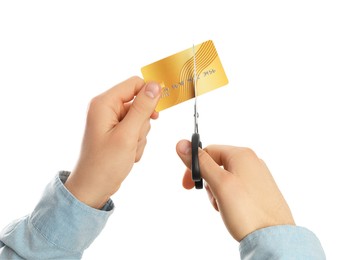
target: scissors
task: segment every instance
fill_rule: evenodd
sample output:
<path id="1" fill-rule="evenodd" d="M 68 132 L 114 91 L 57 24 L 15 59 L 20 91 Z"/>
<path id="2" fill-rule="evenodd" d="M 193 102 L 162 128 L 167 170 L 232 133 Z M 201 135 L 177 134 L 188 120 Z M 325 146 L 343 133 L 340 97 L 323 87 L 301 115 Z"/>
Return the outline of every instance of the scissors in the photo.
<path id="1" fill-rule="evenodd" d="M 200 140 L 200 136 L 198 130 L 198 118 L 199 116 L 197 108 L 197 79 L 196 62 L 196 58 L 194 45 L 193 45 L 194 77 L 193 83 L 194 85 L 194 94 L 195 98 L 194 109 L 194 133 L 193 133 L 191 141 L 192 145 L 192 163 L 191 168 L 192 174 L 192 178 L 195 183 L 195 188 L 198 189 L 202 189 L 203 187 L 203 180 L 201 176 L 198 154 L 199 147 L 200 148 L 202 148 L 202 144 Z"/>

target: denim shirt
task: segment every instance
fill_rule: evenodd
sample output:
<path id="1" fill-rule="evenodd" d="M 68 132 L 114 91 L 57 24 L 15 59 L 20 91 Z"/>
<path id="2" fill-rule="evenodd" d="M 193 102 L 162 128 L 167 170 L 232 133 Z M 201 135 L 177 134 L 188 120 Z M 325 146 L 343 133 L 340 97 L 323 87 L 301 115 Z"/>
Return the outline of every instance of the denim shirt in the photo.
<path id="1" fill-rule="evenodd" d="M 32 213 L 11 223 L 0 232 L 0 259 L 81 259 L 84 251 L 88 248 L 104 227 L 109 217 L 113 213 L 114 205 L 110 199 L 101 210 L 94 209 L 77 200 L 63 185 L 70 173 L 62 171 L 47 186 L 41 199 Z M 240 243 L 240 259 L 325 259 L 325 254 L 317 237 L 310 231 L 302 227 L 292 226 L 275 226 L 258 230 L 245 237 Z"/>

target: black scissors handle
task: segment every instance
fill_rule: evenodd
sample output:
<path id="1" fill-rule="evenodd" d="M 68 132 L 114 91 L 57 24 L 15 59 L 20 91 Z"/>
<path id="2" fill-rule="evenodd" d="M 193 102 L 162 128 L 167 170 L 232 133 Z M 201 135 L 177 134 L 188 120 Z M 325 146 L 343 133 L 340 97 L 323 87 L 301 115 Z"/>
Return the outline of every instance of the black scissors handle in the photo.
<path id="1" fill-rule="evenodd" d="M 192 136 L 192 163 L 191 168 L 192 174 L 192 178 L 195 183 L 195 188 L 198 189 L 202 189 L 203 187 L 203 180 L 201 176 L 199 161 L 198 154 L 198 149 L 201 148 L 202 148 L 202 144 L 200 140 L 200 137 L 198 133 L 194 133 Z"/>

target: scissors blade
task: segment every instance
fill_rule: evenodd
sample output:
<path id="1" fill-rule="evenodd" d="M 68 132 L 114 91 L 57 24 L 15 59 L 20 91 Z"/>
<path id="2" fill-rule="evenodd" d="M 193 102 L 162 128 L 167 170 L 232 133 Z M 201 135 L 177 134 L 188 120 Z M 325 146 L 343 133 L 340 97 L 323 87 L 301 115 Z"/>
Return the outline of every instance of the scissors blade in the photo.
<path id="1" fill-rule="evenodd" d="M 194 86 L 194 97 L 195 101 L 194 106 L 194 115 L 195 131 L 193 132 L 198 133 L 198 118 L 199 116 L 197 108 L 197 76 L 196 61 L 195 48 L 193 44 L 193 53 L 194 71 L 194 78 L 193 82 Z"/>
<path id="2" fill-rule="evenodd" d="M 191 143 L 192 149 L 192 159 L 191 166 L 192 178 L 195 183 L 195 188 L 198 189 L 202 189 L 203 187 L 203 181 L 201 177 L 198 154 L 199 147 L 202 148 L 202 145 L 198 131 L 198 119 L 199 115 L 197 109 L 197 80 L 196 57 L 194 45 L 193 46 L 193 51 L 194 73 L 194 82 L 193 80 L 194 88 L 194 99 L 195 97 L 194 112 L 195 131 L 192 137 Z"/>

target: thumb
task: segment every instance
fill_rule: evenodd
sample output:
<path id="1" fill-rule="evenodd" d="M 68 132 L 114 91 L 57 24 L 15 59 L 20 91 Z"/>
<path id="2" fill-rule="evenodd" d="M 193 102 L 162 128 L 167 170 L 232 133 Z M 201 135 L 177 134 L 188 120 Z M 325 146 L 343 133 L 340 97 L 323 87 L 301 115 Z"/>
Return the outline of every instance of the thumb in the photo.
<path id="1" fill-rule="evenodd" d="M 221 177 L 225 174 L 225 170 L 220 167 L 218 163 L 216 163 L 214 159 L 205 151 L 199 148 L 199 162 L 201 173 L 202 178 L 208 182 L 212 189 L 221 183 Z M 191 147 L 191 142 L 186 140 L 182 140 L 177 143 L 176 149 L 177 153 L 188 169 L 192 168 L 191 167 L 192 156 Z"/>
<path id="2" fill-rule="evenodd" d="M 135 98 L 128 112 L 125 116 L 123 120 L 127 126 L 136 131 L 136 132 L 144 125 L 145 121 L 149 119 L 155 110 L 158 103 L 160 97 L 161 89 L 160 85 L 154 82 L 149 82 L 141 89 Z"/>

